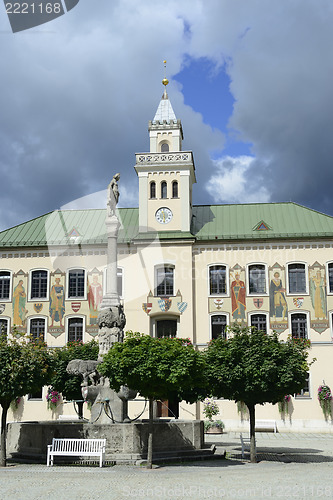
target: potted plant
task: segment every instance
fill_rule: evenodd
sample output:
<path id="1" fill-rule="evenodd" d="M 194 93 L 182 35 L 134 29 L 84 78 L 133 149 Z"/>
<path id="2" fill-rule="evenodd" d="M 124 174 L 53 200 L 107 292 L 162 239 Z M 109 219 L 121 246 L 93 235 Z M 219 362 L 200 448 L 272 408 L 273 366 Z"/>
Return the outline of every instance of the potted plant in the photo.
<path id="1" fill-rule="evenodd" d="M 220 420 L 210 421 L 205 420 L 204 423 L 204 432 L 208 434 L 219 434 L 223 433 L 224 425 L 224 423 Z"/>
<path id="2" fill-rule="evenodd" d="M 319 402 L 324 414 L 325 418 L 332 417 L 332 409 L 331 407 L 332 395 L 330 387 L 326 385 L 320 385 L 318 389 L 318 398 Z"/>
<path id="3" fill-rule="evenodd" d="M 286 394 L 282 400 L 278 402 L 278 405 L 279 411 L 282 416 L 282 418 L 285 414 L 289 414 L 289 403 L 291 400 L 291 396 Z"/>
<path id="4" fill-rule="evenodd" d="M 48 408 L 52 410 L 53 411 L 57 408 L 58 402 L 59 402 L 61 398 L 61 394 L 57 391 L 54 390 L 53 387 L 49 387 L 48 390 L 46 397 Z"/>
<path id="5" fill-rule="evenodd" d="M 203 403 L 204 407 L 203 412 L 204 416 L 209 420 L 204 420 L 204 433 L 223 433 L 224 423 L 220 420 L 213 420 L 213 416 L 219 415 L 219 408 L 216 402 L 211 398 L 206 398 Z"/>

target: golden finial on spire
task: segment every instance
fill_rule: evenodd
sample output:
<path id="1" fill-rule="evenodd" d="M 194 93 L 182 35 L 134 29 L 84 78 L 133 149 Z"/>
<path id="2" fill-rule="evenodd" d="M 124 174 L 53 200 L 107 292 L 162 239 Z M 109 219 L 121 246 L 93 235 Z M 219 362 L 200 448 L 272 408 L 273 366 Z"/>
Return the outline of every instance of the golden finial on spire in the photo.
<path id="1" fill-rule="evenodd" d="M 162 84 L 166 87 L 169 83 L 168 79 L 166 77 L 166 65 L 167 61 L 165 60 L 163 61 L 164 65 L 164 77 L 162 81 Z"/>

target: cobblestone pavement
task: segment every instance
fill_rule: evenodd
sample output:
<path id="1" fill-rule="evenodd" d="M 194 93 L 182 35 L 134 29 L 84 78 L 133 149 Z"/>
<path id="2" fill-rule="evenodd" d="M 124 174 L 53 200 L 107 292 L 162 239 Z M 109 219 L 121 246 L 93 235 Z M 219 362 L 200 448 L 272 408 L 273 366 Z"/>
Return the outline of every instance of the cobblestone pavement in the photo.
<path id="1" fill-rule="evenodd" d="M 220 498 L 245 499 L 277 498 L 286 499 L 300 498 L 305 499 L 333 499 L 333 434 L 281 434 L 257 433 L 257 446 L 259 463 L 252 464 L 242 459 L 238 433 L 230 433 L 219 436 L 207 436 L 206 444 L 216 444 L 218 452 L 227 451 L 228 459 L 161 466 L 148 470 L 142 467 L 120 465 L 101 468 L 90 466 L 56 466 L 49 468 L 43 465 L 10 464 L 6 469 L 0 469 L 0 500 L 6 500 L 69 500 L 130 499 L 159 500 Z"/>

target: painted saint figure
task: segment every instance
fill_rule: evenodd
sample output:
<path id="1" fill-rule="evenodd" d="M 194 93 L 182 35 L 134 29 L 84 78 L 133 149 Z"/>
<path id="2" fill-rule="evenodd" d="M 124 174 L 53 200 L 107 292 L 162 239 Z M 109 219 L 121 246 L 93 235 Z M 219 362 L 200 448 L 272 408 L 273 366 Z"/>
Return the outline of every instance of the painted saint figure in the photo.
<path id="1" fill-rule="evenodd" d="M 279 272 L 275 272 L 274 277 L 271 281 L 270 286 L 270 315 L 274 321 L 277 317 L 282 319 L 280 321 L 286 321 L 287 315 L 288 310 L 287 303 L 285 296 L 285 289 L 282 283 Z"/>
<path id="2" fill-rule="evenodd" d="M 314 276 L 310 280 L 310 290 L 312 305 L 314 309 L 316 319 L 326 319 L 326 301 L 325 284 L 325 280 L 322 276 L 319 269 Z"/>
<path id="3" fill-rule="evenodd" d="M 60 327 L 63 327 L 62 321 L 65 311 L 65 297 L 64 286 L 60 282 L 60 277 L 55 278 L 55 283 L 51 288 L 49 313 L 52 319 L 51 327 L 55 326 L 53 321 L 60 322 Z"/>
<path id="4" fill-rule="evenodd" d="M 239 319 L 244 320 L 245 318 L 246 303 L 245 294 L 246 296 L 245 286 L 244 282 L 240 280 L 240 276 L 239 273 L 236 273 L 235 278 L 231 285 L 232 312 L 233 317 L 235 320 Z"/>
<path id="5" fill-rule="evenodd" d="M 103 295 L 102 285 L 98 281 L 98 276 L 94 274 L 93 278 L 93 282 L 89 283 L 88 292 L 88 302 L 90 310 L 90 323 L 91 325 L 99 323 L 97 322 L 99 307 L 102 301 Z"/>
<path id="6" fill-rule="evenodd" d="M 120 178 L 120 173 L 116 173 L 113 177 L 108 187 L 107 209 L 108 216 L 110 217 L 117 214 L 115 213 L 117 202 L 118 204 L 119 197 L 118 182 Z"/>
<path id="7" fill-rule="evenodd" d="M 25 309 L 26 301 L 26 294 L 25 290 L 23 286 L 23 280 L 19 280 L 19 282 L 14 289 L 13 296 L 13 321 L 14 325 L 19 326 L 25 326 L 26 316 L 26 307 Z"/>

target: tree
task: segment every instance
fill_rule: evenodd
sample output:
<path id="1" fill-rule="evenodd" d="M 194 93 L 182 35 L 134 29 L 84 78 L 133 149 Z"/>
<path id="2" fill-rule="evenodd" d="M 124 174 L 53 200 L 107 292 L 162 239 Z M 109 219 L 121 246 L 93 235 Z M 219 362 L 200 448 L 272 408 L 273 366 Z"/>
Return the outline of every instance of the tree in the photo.
<path id="1" fill-rule="evenodd" d="M 2 408 L 1 429 L 1 435 L 0 466 L 6 466 L 6 436 L 7 414 L 10 403 L 17 398 L 22 397 L 26 394 L 36 392 L 43 386 L 49 383 L 52 374 L 53 366 L 53 356 L 48 352 L 46 343 L 22 338 L 19 340 L 12 339 L 8 340 L 2 334 L 0 337 L 0 404 Z"/>
<path id="2" fill-rule="evenodd" d="M 50 383 L 55 390 L 62 393 L 63 398 L 68 401 L 78 401 L 78 413 L 80 418 L 83 418 L 83 405 L 81 389 L 82 379 L 81 375 L 72 375 L 67 373 L 66 369 L 69 362 L 74 359 L 91 360 L 97 360 L 99 347 L 97 342 L 93 340 L 87 343 L 84 343 L 80 341 L 70 342 L 65 346 L 56 350 L 54 354 L 54 363 L 55 369 Z"/>
<path id="3" fill-rule="evenodd" d="M 307 361 L 309 341 L 291 338 L 286 341 L 280 341 L 276 333 L 268 334 L 250 327 L 242 328 L 235 324 L 228 331 L 233 335 L 227 339 L 219 338 L 212 341 L 205 352 L 209 385 L 212 395 L 238 401 L 243 401 L 248 408 L 250 417 L 251 457 L 251 462 L 256 462 L 255 437 L 255 404 L 269 403 L 275 404 L 283 399 L 286 394 L 298 393 L 305 385 L 309 365 Z"/>
<path id="4" fill-rule="evenodd" d="M 153 338 L 148 335 L 138 333 L 128 332 L 123 343 L 116 343 L 104 357 L 103 363 L 99 367 L 99 371 L 110 379 L 110 385 L 115 391 L 119 391 L 121 385 L 126 385 L 132 389 L 139 391 L 141 395 L 149 400 L 148 450 L 147 459 L 147 468 L 152 468 L 153 426 L 153 400 L 167 399 L 171 397 L 179 401 L 184 400 L 193 403 L 205 394 L 204 360 L 202 354 L 195 350 L 188 339 L 170 338 Z"/>

